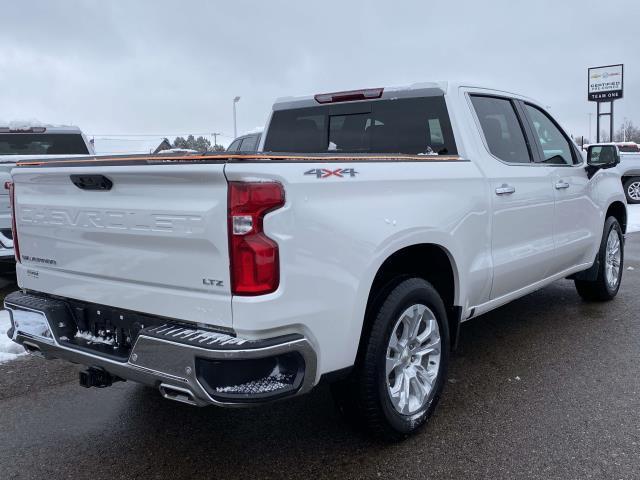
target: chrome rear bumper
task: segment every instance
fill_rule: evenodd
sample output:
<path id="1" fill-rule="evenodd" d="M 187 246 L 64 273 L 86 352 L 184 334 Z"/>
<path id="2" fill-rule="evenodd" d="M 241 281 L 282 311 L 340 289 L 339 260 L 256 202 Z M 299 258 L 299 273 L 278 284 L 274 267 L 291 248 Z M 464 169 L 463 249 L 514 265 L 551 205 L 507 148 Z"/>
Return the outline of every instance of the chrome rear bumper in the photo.
<path id="1" fill-rule="evenodd" d="M 294 334 L 263 340 L 248 340 L 183 325 L 167 324 L 144 329 L 139 334 L 126 361 L 120 361 L 70 345 L 65 338 L 57 336 L 55 326 L 47 315 L 46 302 L 60 308 L 60 301 L 46 299 L 43 307 L 31 308 L 39 302 L 27 301 L 12 301 L 10 296 L 5 301 L 5 307 L 11 314 L 12 326 L 8 333 L 12 339 L 23 346 L 28 352 L 47 358 L 58 358 L 89 367 L 102 369 L 114 376 L 155 387 L 167 398 L 194 405 L 242 406 L 305 393 L 315 385 L 317 362 L 316 354 L 310 342 L 301 335 Z M 291 380 L 291 387 L 279 393 L 277 378 L 266 377 L 255 380 L 258 390 L 252 387 L 256 394 L 243 394 L 240 398 L 224 392 L 236 391 L 239 386 L 231 384 L 223 388 L 211 386 L 212 372 L 203 370 L 209 365 L 222 365 L 230 372 L 242 363 L 246 371 L 246 364 L 265 362 L 293 355 L 301 359 L 297 377 Z"/>

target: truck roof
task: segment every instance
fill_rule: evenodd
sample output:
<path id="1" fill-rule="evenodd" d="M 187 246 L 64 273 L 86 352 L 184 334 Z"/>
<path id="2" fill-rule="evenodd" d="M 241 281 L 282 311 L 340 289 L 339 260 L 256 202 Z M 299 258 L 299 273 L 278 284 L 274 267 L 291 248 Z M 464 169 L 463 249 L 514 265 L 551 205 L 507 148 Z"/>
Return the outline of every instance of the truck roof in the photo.
<path id="1" fill-rule="evenodd" d="M 472 82 L 450 81 L 434 81 L 430 82 L 422 82 L 401 86 L 397 86 L 383 87 L 382 95 L 376 98 L 366 99 L 367 100 L 387 99 L 423 97 L 446 95 L 462 87 L 485 91 L 486 93 L 516 97 L 538 104 L 534 99 L 509 91 L 477 85 Z M 307 95 L 305 96 L 290 96 L 277 98 L 273 106 L 273 111 L 318 106 L 317 95 Z M 361 90 L 353 90 L 353 92 L 368 90 L 379 90 L 377 89 L 365 89 Z M 334 92 L 337 93 L 346 93 L 344 92 Z"/>
<path id="2" fill-rule="evenodd" d="M 41 132 L 33 132 L 36 133 L 48 133 L 52 134 L 61 133 L 76 133 L 81 134 L 82 132 L 78 126 L 66 125 L 60 125 L 48 124 L 36 121 L 0 121 L 0 133 L 24 132 L 36 129 L 40 130 L 44 128 L 45 130 Z"/>

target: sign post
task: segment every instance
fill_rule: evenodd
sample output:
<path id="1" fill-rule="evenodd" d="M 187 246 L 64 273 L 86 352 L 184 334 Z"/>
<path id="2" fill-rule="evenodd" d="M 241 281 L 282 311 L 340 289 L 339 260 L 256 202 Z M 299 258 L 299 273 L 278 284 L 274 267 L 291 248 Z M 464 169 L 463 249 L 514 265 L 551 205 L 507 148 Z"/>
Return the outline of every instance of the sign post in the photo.
<path id="1" fill-rule="evenodd" d="M 614 127 L 613 112 L 614 114 L 614 101 L 623 97 L 623 84 L 624 64 L 588 68 L 588 101 L 593 101 L 597 102 L 597 142 L 600 143 L 600 116 L 609 116 L 610 141 L 613 141 Z M 610 103 L 609 112 L 601 112 L 601 104 L 606 102 Z"/>

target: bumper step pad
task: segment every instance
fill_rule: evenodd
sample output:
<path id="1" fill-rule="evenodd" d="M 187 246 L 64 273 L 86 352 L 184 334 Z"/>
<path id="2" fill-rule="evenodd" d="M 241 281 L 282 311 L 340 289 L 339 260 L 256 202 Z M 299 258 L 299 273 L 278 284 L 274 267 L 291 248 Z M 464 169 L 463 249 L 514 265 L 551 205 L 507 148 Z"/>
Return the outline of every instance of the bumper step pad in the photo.
<path id="1" fill-rule="evenodd" d="M 295 334 L 283 335 L 265 340 L 252 340 L 240 338 L 222 332 L 191 327 L 177 322 L 169 322 L 162 325 L 143 329 L 139 334 L 150 337 L 183 344 L 205 349 L 220 350 L 247 350 L 264 348 L 296 340 L 302 339 L 303 335 Z"/>

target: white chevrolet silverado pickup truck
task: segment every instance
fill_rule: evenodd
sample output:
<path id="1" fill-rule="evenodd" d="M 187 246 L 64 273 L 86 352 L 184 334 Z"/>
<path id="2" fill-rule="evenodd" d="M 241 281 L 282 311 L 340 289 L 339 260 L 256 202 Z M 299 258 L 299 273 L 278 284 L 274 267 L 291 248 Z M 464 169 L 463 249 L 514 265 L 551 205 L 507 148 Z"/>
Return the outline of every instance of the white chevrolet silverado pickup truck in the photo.
<path id="1" fill-rule="evenodd" d="M 616 166 L 619 160 L 616 146 L 593 146 L 586 161 L 559 125 L 537 102 L 513 93 L 446 83 L 430 83 L 401 88 L 360 90 L 277 100 L 257 152 L 96 158 L 20 162 L 12 172 L 18 283 L 21 290 L 5 297 L 12 319 L 11 338 L 32 353 L 85 365 L 81 385 L 104 387 L 126 378 L 157 388 L 167 398 L 195 405 L 245 406 L 306 393 L 322 380 L 330 381 L 340 408 L 381 437 L 398 440 L 419 428 L 433 412 L 445 384 L 450 353 L 455 346 L 461 323 L 560 279 L 574 278 L 578 293 L 589 301 L 611 300 L 618 292 L 622 274 L 626 203 Z"/>
<path id="2" fill-rule="evenodd" d="M 14 261 L 14 254 L 11 227 L 11 212 L 8 192 L 4 187 L 5 182 L 10 180 L 10 173 L 18 160 L 26 160 L 34 158 L 56 158 L 60 156 L 86 155 L 94 153 L 93 147 L 78 127 L 70 126 L 57 126 L 19 122 L 12 122 L 5 125 L 0 123 L 0 261 Z"/>

